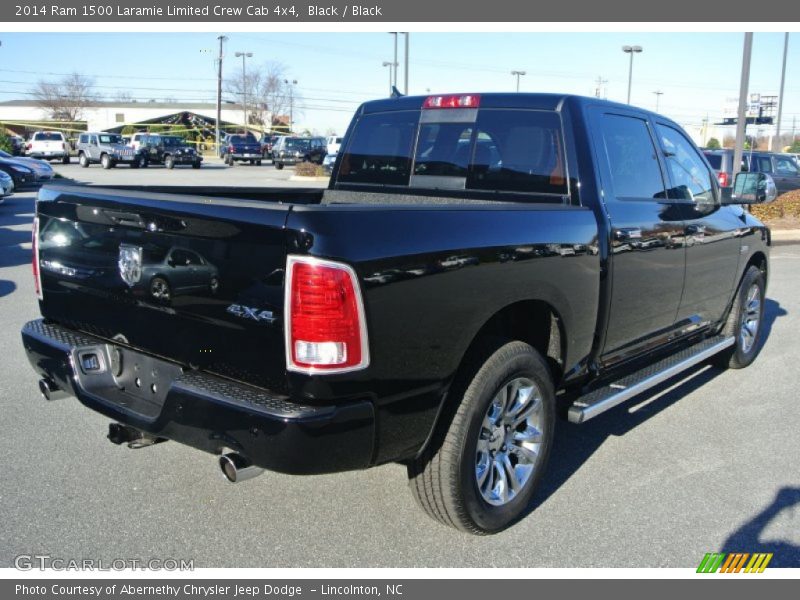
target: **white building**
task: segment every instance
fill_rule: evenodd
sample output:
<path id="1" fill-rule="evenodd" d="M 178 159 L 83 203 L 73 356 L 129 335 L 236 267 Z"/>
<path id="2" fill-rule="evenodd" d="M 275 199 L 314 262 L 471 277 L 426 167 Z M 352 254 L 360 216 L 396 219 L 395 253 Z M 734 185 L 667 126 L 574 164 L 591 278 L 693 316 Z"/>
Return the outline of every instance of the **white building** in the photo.
<path id="1" fill-rule="evenodd" d="M 86 131 L 119 131 L 128 124 L 136 128 L 144 128 L 149 124 L 171 124 L 214 128 L 216 119 L 216 104 L 212 103 L 131 102 L 102 101 L 84 110 L 80 120 L 86 123 Z M 10 129 L 15 131 L 53 128 L 55 124 L 49 125 L 50 119 L 47 112 L 31 100 L 13 100 L 0 103 L 0 122 Z M 226 102 L 222 104 L 221 117 L 222 125 L 227 128 L 242 127 L 244 122 L 244 110 L 240 104 Z"/>

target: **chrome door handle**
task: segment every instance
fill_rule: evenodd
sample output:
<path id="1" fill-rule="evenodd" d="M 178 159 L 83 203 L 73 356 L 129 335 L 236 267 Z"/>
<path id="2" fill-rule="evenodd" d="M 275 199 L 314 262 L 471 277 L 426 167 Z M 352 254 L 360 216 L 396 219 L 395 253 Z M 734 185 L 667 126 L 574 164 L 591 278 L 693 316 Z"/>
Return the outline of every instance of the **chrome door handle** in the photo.
<path id="1" fill-rule="evenodd" d="M 620 228 L 614 230 L 614 236 L 616 240 L 621 241 L 627 241 L 642 238 L 642 232 L 640 228 L 636 227 L 632 228 Z"/>

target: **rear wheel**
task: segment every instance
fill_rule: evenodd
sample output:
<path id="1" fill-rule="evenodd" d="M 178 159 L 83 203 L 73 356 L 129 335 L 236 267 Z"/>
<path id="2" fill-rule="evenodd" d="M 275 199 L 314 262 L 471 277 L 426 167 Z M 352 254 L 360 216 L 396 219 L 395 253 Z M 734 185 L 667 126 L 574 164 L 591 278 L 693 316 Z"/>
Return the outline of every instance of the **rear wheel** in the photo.
<path id="1" fill-rule="evenodd" d="M 197 161 L 192 163 L 192 168 L 197 169 L 201 168 L 201 163 Z"/>
<path id="2" fill-rule="evenodd" d="M 71 159 L 69 155 L 65 155 L 62 160 L 62 164 L 70 164 L 71 160 Z"/>
<path id="3" fill-rule="evenodd" d="M 280 162 L 276 162 L 275 164 L 275 168 L 278 170 L 282 170 L 284 168 L 284 164 Z"/>
<path id="4" fill-rule="evenodd" d="M 760 350 L 763 334 L 765 287 L 765 278 L 763 272 L 755 266 L 750 266 L 746 272 L 738 290 L 727 321 L 721 333 L 725 337 L 735 337 L 735 344 L 712 359 L 713 363 L 719 367 L 739 369 L 749 366 L 756 358 Z"/>
<path id="5" fill-rule="evenodd" d="M 255 163 L 257 166 L 261 166 L 262 162 L 261 160 L 256 160 Z"/>
<path id="6" fill-rule="evenodd" d="M 156 300 L 162 302 L 168 302 L 171 297 L 171 290 L 168 282 L 164 278 L 157 276 L 152 279 L 150 285 L 150 295 Z"/>
<path id="7" fill-rule="evenodd" d="M 502 345 L 479 366 L 466 384 L 455 385 L 453 392 L 463 396 L 446 430 L 440 431 L 420 457 L 407 467 L 411 489 L 418 503 L 431 517 L 443 523 L 474 534 L 495 533 L 507 527 L 524 515 L 541 480 L 551 450 L 555 418 L 555 394 L 548 367 L 540 354 L 528 344 L 515 341 Z"/>

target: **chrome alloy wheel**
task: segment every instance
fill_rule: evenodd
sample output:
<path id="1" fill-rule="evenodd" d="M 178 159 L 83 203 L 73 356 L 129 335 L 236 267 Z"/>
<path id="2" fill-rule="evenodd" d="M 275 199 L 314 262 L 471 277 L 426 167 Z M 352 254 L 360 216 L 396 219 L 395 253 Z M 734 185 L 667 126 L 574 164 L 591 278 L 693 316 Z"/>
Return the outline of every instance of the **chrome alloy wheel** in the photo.
<path id="1" fill-rule="evenodd" d="M 160 300 L 169 300 L 170 294 L 168 285 L 163 279 L 157 278 L 152 281 L 151 286 L 151 294 L 155 299 Z"/>
<path id="2" fill-rule="evenodd" d="M 492 400 L 484 417 L 478 437 L 475 468 L 476 481 L 481 495 L 485 501 L 494 506 L 502 506 L 513 500 L 526 486 L 538 465 L 543 441 L 543 404 L 540 390 L 532 380 L 525 378 L 516 378 L 504 385 Z"/>
<path id="3" fill-rule="evenodd" d="M 753 284 L 748 291 L 742 316 L 740 331 L 740 341 L 742 350 L 746 355 L 751 351 L 756 341 L 759 329 L 761 316 L 761 291 L 758 285 Z"/>

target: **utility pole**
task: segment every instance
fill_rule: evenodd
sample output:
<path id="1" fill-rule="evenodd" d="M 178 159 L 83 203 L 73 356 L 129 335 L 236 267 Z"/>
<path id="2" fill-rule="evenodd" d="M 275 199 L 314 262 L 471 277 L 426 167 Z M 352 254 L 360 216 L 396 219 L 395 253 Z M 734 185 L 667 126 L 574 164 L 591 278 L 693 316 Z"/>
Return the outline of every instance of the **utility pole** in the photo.
<path id="1" fill-rule="evenodd" d="M 595 97 L 597 98 L 601 98 L 604 96 L 603 92 L 605 84 L 608 83 L 608 80 L 602 78 L 602 76 L 598 76 L 596 80 L 597 88 L 596 86 Z"/>
<path id="2" fill-rule="evenodd" d="M 659 90 L 653 92 L 654 95 L 656 95 L 656 103 L 655 112 L 658 113 L 659 111 L 660 96 L 664 94 L 664 92 Z"/>
<path id="3" fill-rule="evenodd" d="M 216 111 L 215 146 L 217 155 L 219 155 L 219 151 L 221 139 L 221 104 L 222 88 L 223 66 L 223 57 L 224 43 L 228 38 L 222 35 L 217 38 L 219 42 L 218 71 L 217 86 Z"/>
<path id="4" fill-rule="evenodd" d="M 520 87 L 520 77 L 526 75 L 526 71 L 520 70 L 512 70 L 511 72 L 512 76 L 516 76 L 516 91 L 518 94 Z"/>
<path id="5" fill-rule="evenodd" d="M 746 32 L 744 40 L 742 66 L 738 109 L 735 146 L 734 152 L 733 173 L 734 179 L 740 171 L 746 131 L 746 113 L 752 48 L 753 32 Z"/>
<path id="6" fill-rule="evenodd" d="M 405 54 L 404 81 L 404 94 L 408 96 L 409 90 L 409 58 L 410 36 L 410 32 L 404 32 L 405 40 Z"/>
<path id="7" fill-rule="evenodd" d="M 787 56 L 789 37 L 789 33 L 786 31 L 784 41 L 784 46 L 782 67 L 780 88 L 778 105 L 777 121 L 775 139 L 777 140 L 778 148 L 778 152 L 782 151 L 781 138 L 780 139 L 781 131 L 781 124 L 783 103 Z M 772 147 L 770 150 L 774 150 Z"/>

